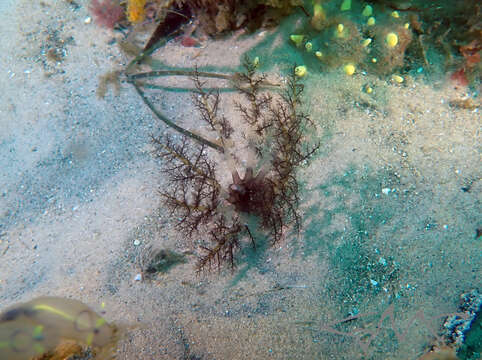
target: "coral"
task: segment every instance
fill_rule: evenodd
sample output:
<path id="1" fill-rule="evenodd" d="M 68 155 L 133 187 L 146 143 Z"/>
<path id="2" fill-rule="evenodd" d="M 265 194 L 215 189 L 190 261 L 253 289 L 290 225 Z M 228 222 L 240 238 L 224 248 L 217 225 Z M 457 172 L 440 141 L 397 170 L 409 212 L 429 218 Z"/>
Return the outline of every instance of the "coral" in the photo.
<path id="1" fill-rule="evenodd" d="M 124 15 L 124 9 L 120 4 L 118 0 L 103 0 L 101 3 L 100 0 L 92 0 L 89 6 L 89 9 L 93 16 L 96 23 L 102 26 L 112 29 L 117 23 L 123 19 Z"/>
<path id="2" fill-rule="evenodd" d="M 254 30 L 260 27 L 276 24 L 282 17 L 287 15 L 296 7 L 302 5 L 303 0 L 254 0 L 250 1 L 236 0 L 193 0 L 189 1 L 181 1 L 189 7 L 191 11 L 198 20 L 200 29 L 209 35 L 217 35 L 232 30 L 243 28 L 250 30 Z"/>
<path id="3" fill-rule="evenodd" d="M 480 53 L 481 49 L 480 40 L 482 36 L 482 22 L 480 1 L 474 0 L 465 0 L 456 2 L 448 2 L 432 11 L 428 5 L 430 11 L 420 11 L 416 18 L 412 15 L 411 24 L 417 37 L 418 42 L 422 49 L 425 66 L 438 65 L 436 61 L 428 61 L 433 59 L 435 54 L 444 59 L 443 70 L 448 70 L 452 75 L 452 80 L 461 85 L 465 86 L 477 81 L 482 70 L 480 63 Z"/>
<path id="4" fill-rule="evenodd" d="M 340 17 L 332 19 L 332 25 L 326 28 L 324 36 L 329 36 L 328 39 L 329 45 L 323 53 L 324 55 L 322 61 L 327 65 L 331 67 L 338 67 L 344 64 L 351 64 L 355 65 L 363 61 L 363 60 L 366 55 L 366 50 L 362 43 L 363 39 L 359 29 L 355 23 L 345 18 Z"/>
<path id="5" fill-rule="evenodd" d="M 134 23 L 138 23 L 143 22 L 146 16 L 145 10 L 146 0 L 128 0 L 127 5 L 127 18 L 129 22 Z"/>
<path id="6" fill-rule="evenodd" d="M 243 239 L 248 239 L 255 246 L 256 242 L 252 234 L 253 226 L 258 226 L 267 233 L 272 243 L 279 242 L 288 226 L 299 231 L 301 220 L 298 212 L 299 188 L 296 173 L 299 166 L 305 165 L 318 148 L 319 144 L 310 146 L 306 132 L 314 126 L 308 115 L 300 111 L 303 88 L 298 82 L 293 70 L 287 81 L 287 86 L 283 94 L 261 91 L 267 77 L 256 74 L 254 63 L 247 58 L 244 62 L 245 71 L 232 77 L 234 86 L 246 101 L 234 103 L 242 119 L 251 130 L 247 146 L 257 155 L 257 166 L 246 166 L 243 178 L 235 165 L 239 147 L 231 136 L 236 131 L 225 117 L 219 115 L 220 97 L 218 92 L 204 90 L 204 85 L 200 80 L 200 74 L 196 71 L 193 78 L 196 91 L 193 101 L 202 119 L 218 137 L 217 145 L 208 147 L 211 141 L 205 140 L 199 144 L 182 135 L 180 142 L 168 136 L 151 139 L 156 148 L 155 154 L 165 160 L 162 171 L 167 175 L 167 186 L 160 192 L 164 202 L 178 221 L 176 227 L 188 237 L 205 234 L 200 243 L 201 255 L 196 268 L 200 271 L 216 265 L 220 267 L 225 261 L 235 267 L 235 253 L 240 248 Z M 209 149 L 215 149 L 222 153 L 226 161 L 224 168 L 230 169 L 232 180 L 230 184 L 224 185 L 216 164 L 209 156 Z M 253 217 L 257 225 L 253 225 Z"/>
<path id="7" fill-rule="evenodd" d="M 373 37 L 375 40 L 370 54 L 370 56 L 378 60 L 370 65 L 371 69 L 376 73 L 383 75 L 387 75 L 400 68 L 404 65 L 405 53 L 412 40 L 412 31 L 401 25 L 395 26 L 388 25 L 374 30 Z"/>
<path id="8" fill-rule="evenodd" d="M 84 350 L 82 346 L 75 342 L 70 340 L 63 340 L 53 350 L 32 359 L 35 360 L 52 360 L 71 359 L 76 358 L 85 359 L 92 358 L 95 353 L 90 350 Z"/>
<path id="9" fill-rule="evenodd" d="M 471 291 L 464 293 L 460 296 L 460 304 L 458 308 L 458 312 L 446 318 L 443 325 L 442 336 L 438 339 L 437 344 L 433 345 L 429 351 L 417 359 L 419 360 L 444 360 L 473 359 L 480 358 L 480 351 L 482 344 L 481 328 L 482 296 L 476 288 Z"/>
<path id="10" fill-rule="evenodd" d="M 315 3 L 314 5 L 313 12 L 313 16 L 311 20 L 311 26 L 315 29 L 319 31 L 321 31 L 327 24 L 327 19 L 325 11 L 320 3 Z"/>
<path id="11" fill-rule="evenodd" d="M 237 29 L 247 28 L 251 31 L 263 26 L 271 26 L 277 24 L 282 17 L 288 15 L 293 9 L 302 5 L 302 0 L 253 0 L 249 1 L 235 0 L 156 0 L 152 1 L 142 0 L 91 0 L 89 8 L 95 20 L 98 24 L 112 29 L 115 25 L 125 18 L 132 24 L 137 24 L 145 22 L 157 22 L 164 27 L 170 27 L 166 20 L 174 14 L 180 16 L 185 20 L 190 20 L 192 15 L 196 20 L 196 28 L 208 35 L 216 35 Z"/>
<path id="12" fill-rule="evenodd" d="M 463 86 L 468 86 L 470 82 L 477 78 L 478 74 L 480 74 L 482 67 L 480 64 L 482 45 L 482 41 L 478 39 L 472 41 L 468 44 L 459 47 L 459 51 L 464 58 L 464 62 L 457 71 L 453 72 L 450 78 L 458 85 Z"/>

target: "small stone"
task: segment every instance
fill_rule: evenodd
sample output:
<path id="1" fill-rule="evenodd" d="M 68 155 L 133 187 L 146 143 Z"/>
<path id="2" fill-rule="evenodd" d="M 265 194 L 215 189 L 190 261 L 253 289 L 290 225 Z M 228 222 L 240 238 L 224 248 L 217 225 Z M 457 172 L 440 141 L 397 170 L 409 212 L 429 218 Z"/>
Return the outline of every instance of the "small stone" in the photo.
<path id="1" fill-rule="evenodd" d="M 137 273 L 134 279 L 136 281 L 141 281 L 142 279 L 142 274 L 138 273 L 138 275 Z"/>
<path id="2" fill-rule="evenodd" d="M 382 192 L 384 195 L 388 195 L 390 193 L 391 189 L 389 188 L 384 188 L 383 187 Z"/>
<path id="3" fill-rule="evenodd" d="M 378 282 L 372 279 L 370 279 L 370 284 L 371 282 L 372 286 L 378 286 Z"/>
<path id="4" fill-rule="evenodd" d="M 139 241 L 141 240 L 135 239 L 133 243 L 135 247 L 136 246 L 139 246 L 141 242 Z"/>
<path id="5" fill-rule="evenodd" d="M 92 18 L 90 17 L 88 17 L 84 19 L 84 24 L 90 24 L 92 20 Z"/>

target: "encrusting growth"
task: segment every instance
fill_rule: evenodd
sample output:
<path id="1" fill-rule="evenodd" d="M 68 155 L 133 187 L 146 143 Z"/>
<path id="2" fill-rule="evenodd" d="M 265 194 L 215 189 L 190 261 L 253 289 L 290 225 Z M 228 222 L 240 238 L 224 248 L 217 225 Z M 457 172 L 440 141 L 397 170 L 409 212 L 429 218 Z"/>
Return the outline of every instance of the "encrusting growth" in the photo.
<path id="1" fill-rule="evenodd" d="M 293 73 L 288 79 L 285 92 L 281 95 L 262 90 L 267 82 L 265 76 L 256 74 L 255 65 L 248 59 L 244 59 L 245 72 L 237 74 L 231 78 L 235 88 L 247 101 L 234 105 L 253 134 L 248 144 L 256 154 L 258 165 L 237 170 L 236 165 L 229 165 L 233 182 L 223 187 L 215 162 L 210 159 L 209 151 L 217 150 L 226 158 L 229 164 L 235 164 L 236 143 L 231 136 L 236 130 L 225 117 L 219 115 L 220 99 L 219 92 L 204 90 L 199 71 L 195 71 L 193 78 L 195 89 L 193 101 L 203 120 L 217 136 L 217 141 L 203 139 L 200 143 L 194 138 L 182 135 L 180 141 L 176 141 L 171 137 L 153 138 L 157 156 L 165 159 L 162 171 L 167 175 L 167 187 L 162 190 L 161 195 L 166 205 L 179 221 L 176 226 L 185 236 L 192 237 L 196 234 L 208 234 L 200 246 L 202 253 L 197 265 L 199 271 L 210 268 L 214 265 L 221 266 L 225 261 L 235 268 L 235 254 L 244 238 L 256 246 L 247 217 L 254 217 L 273 243 L 280 241 L 287 227 L 292 226 L 298 231 L 301 221 L 298 211 L 299 197 L 299 185 L 296 175 L 298 167 L 305 164 L 318 148 L 319 144 L 310 146 L 306 135 L 308 130 L 315 127 L 309 116 L 300 110 L 303 87 Z M 205 145 L 214 142 L 216 147 Z"/>

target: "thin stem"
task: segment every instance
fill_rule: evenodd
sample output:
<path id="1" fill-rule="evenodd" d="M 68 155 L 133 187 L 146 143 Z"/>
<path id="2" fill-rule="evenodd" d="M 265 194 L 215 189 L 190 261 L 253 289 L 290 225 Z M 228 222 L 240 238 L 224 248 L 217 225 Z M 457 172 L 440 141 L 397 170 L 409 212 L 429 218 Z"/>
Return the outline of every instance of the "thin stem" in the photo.
<path id="1" fill-rule="evenodd" d="M 229 75 L 225 74 L 208 72 L 203 72 L 188 70 L 176 70 L 173 69 L 169 70 L 158 70 L 140 73 L 134 74 L 127 74 L 128 81 L 130 81 L 145 78 L 150 78 L 168 76 L 187 76 L 191 77 L 198 76 L 202 77 L 222 79 L 229 80 L 233 80 L 233 75 Z"/>
<path id="2" fill-rule="evenodd" d="M 252 242 L 254 250 L 256 250 L 256 244 L 251 232 L 247 224 L 245 224 L 245 227 Z"/>
<path id="3" fill-rule="evenodd" d="M 146 104 L 159 120 L 163 121 L 165 124 L 179 132 L 184 135 L 188 137 L 214 149 L 224 154 L 224 148 L 221 146 L 208 140 L 181 127 L 176 124 L 170 120 L 157 110 L 154 106 L 147 98 L 144 94 L 140 87 L 133 81 L 132 84 L 144 102 Z"/>
<path id="4" fill-rule="evenodd" d="M 178 70 L 173 69 L 169 70 L 158 70 L 140 73 L 132 74 L 127 74 L 127 70 L 126 72 L 127 82 L 131 83 L 135 80 L 146 78 L 151 78 L 169 76 L 183 76 L 194 77 L 196 76 L 201 77 L 221 79 L 225 80 L 234 81 L 240 81 L 238 73 L 235 73 L 231 75 L 211 72 L 207 72 L 192 70 Z M 267 87 L 273 87 L 278 88 L 282 85 L 277 83 L 273 83 L 264 80 L 260 82 L 260 85 Z"/>
<path id="5" fill-rule="evenodd" d="M 147 49 L 144 50 L 139 53 L 135 58 L 130 61 L 126 68 L 125 73 L 127 74 L 135 65 L 139 65 L 144 59 L 145 58 L 149 56 L 153 53 L 158 49 L 163 46 L 170 40 L 181 33 L 181 29 L 177 29 L 166 37 L 164 37 L 160 39 L 155 43 Z"/>

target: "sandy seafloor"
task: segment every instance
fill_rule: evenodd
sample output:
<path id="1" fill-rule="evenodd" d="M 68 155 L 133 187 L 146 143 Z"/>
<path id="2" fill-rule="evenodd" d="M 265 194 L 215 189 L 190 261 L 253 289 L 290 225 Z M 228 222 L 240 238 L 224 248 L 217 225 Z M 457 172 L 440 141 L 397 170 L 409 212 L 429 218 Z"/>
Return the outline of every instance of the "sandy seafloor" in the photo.
<path id="1" fill-rule="evenodd" d="M 79 9 L 62 1 L 46 0 L 42 2 L 4 0 L 0 2 L 0 170 L 0 309 L 45 294 L 78 299 L 98 310 L 104 301 L 108 321 L 131 326 L 118 346 L 117 359 L 416 359 L 429 347 L 442 323 L 440 315 L 457 311 L 460 294 L 481 287 L 481 239 L 476 237 L 476 229 L 481 227 L 480 109 L 450 108 L 449 101 L 462 97 L 468 89 L 455 89 L 446 78 L 408 77 L 401 86 L 360 72 L 350 78 L 337 71 L 326 73 L 310 72 L 304 81 L 306 108 L 318 126 L 322 147 L 309 168 L 301 170 L 303 229 L 299 235 L 290 234 L 275 247 L 242 253 L 236 270 L 197 276 L 194 271 L 195 257 L 150 281 L 134 281 L 139 269 L 134 256 L 150 245 L 180 252 L 190 248 L 190 243 L 177 233 L 156 192 L 163 182 L 158 161 L 151 154 L 150 135 L 164 131 L 129 84 L 123 84 L 118 97 L 110 90 L 103 100 L 96 96 L 99 76 L 113 69 L 121 69 L 129 60 L 118 49 L 112 32 L 84 22 L 88 16 L 87 1 L 78 1 Z M 262 65 L 267 49 L 277 47 L 277 32 L 258 32 L 247 38 L 206 41 L 201 48 L 186 48 L 172 42 L 155 56 L 167 64 L 187 67 L 208 65 L 236 69 L 244 52 L 254 53 L 264 40 L 264 50 L 258 50 Z M 197 120 L 189 95 L 159 91 L 155 100 L 164 113 L 187 128 L 196 129 Z M 393 325 L 385 320 L 363 350 L 355 338 L 322 331 L 326 326 L 355 312 L 379 314 L 347 323 L 340 331 L 375 331 L 380 314 L 393 309 Z M 231 105 L 233 94 L 226 94 L 224 112 L 235 126 L 239 118 Z M 47 59 L 45 52 L 51 46 L 62 48 L 66 56 L 58 63 Z M 373 84 L 373 95 L 360 91 L 365 83 Z M 266 66 L 261 70 L 277 75 L 277 66 Z M 403 335 L 398 338 L 391 327 Z"/>

